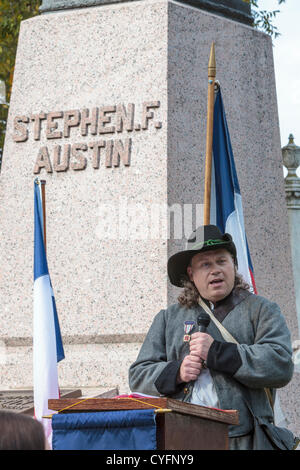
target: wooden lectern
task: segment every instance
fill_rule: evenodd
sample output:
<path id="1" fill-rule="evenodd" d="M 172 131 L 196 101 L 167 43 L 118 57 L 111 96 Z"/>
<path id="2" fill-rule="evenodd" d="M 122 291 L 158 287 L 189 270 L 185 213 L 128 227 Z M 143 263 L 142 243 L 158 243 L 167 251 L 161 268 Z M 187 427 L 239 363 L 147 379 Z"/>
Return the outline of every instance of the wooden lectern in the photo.
<path id="1" fill-rule="evenodd" d="M 234 410 L 219 410 L 202 406 L 191 404 L 168 398 L 151 398 L 141 397 L 138 399 L 126 397 L 122 398 L 89 398 L 81 400 L 73 398 L 51 399 L 48 402 L 49 409 L 63 413 L 82 412 L 94 412 L 141 409 L 151 409 L 155 408 L 156 412 L 157 434 L 157 449 L 162 450 L 228 450 L 229 445 L 228 434 L 228 426 L 238 424 L 238 411 Z"/>

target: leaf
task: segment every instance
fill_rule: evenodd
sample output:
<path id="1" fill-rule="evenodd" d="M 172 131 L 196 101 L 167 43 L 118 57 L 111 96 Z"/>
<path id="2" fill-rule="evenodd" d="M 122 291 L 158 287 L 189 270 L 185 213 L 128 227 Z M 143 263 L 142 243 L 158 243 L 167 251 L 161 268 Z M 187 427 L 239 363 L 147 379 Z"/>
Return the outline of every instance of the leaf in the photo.
<path id="1" fill-rule="evenodd" d="M 30 18 L 39 14 L 39 7 L 41 4 L 41 0 L 0 0 L 0 80 L 4 81 L 6 90 L 6 102 L 9 102 L 11 91 L 17 45 L 21 21 Z M 8 105 L 0 105 L 0 169 L 1 167 L 1 159 L 5 133 L 8 110 Z"/>
<path id="2" fill-rule="evenodd" d="M 269 11 L 265 10 L 259 10 L 259 0 L 242 0 L 246 3 L 251 5 L 251 12 L 254 20 L 253 22 L 253 26 L 258 29 L 268 34 L 272 37 L 276 39 L 280 34 L 276 26 L 275 27 L 272 21 L 281 10 L 273 10 Z M 279 6 L 285 2 L 285 0 L 277 0 Z"/>

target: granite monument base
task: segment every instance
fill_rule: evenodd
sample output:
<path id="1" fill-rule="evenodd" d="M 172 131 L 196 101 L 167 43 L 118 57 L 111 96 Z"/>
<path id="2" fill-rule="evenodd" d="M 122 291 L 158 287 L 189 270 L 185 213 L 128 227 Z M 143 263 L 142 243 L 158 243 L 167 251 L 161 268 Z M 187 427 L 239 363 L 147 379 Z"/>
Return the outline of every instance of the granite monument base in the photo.
<path id="1" fill-rule="evenodd" d="M 243 199 L 247 233 L 259 293 L 278 302 L 286 318 L 295 340 L 298 336 L 284 191 L 271 38 L 248 26 L 180 2 L 169 0 L 143 0 L 48 13 L 23 22 L 21 26 L 0 184 L 1 338 L 4 352 L 1 364 L 1 388 L 25 388 L 32 384 L 33 240 L 33 181 L 37 176 L 46 180 L 48 262 L 67 356 L 59 366 L 60 386 L 119 388 L 121 394 L 128 391 L 127 371 L 155 314 L 176 300 L 179 290 L 171 287 L 167 280 L 166 265 L 169 256 L 185 246 L 184 232 L 170 238 L 165 230 L 170 212 L 183 209 L 189 205 L 194 208 L 203 202 L 207 85 L 207 66 L 211 42 L 216 41 L 217 78 L 221 85 Z M 294 389 L 287 404 L 290 421 L 296 426 L 293 411 L 300 405 Z"/>

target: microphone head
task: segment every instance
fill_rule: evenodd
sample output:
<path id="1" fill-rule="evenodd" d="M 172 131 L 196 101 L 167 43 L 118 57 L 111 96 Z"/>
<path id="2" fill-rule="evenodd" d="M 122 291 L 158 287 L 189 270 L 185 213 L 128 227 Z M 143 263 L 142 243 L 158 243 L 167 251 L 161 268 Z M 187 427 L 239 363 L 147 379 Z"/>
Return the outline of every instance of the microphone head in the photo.
<path id="1" fill-rule="evenodd" d="M 209 325 L 210 321 L 210 316 L 204 311 L 200 313 L 197 319 L 197 323 L 200 328 L 201 326 L 206 328 Z"/>

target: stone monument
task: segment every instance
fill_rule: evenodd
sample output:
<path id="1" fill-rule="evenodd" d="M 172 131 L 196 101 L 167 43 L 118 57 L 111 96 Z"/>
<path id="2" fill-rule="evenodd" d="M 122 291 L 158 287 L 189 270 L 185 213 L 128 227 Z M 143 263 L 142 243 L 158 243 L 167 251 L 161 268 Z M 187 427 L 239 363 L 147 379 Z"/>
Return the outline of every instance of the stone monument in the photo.
<path id="1" fill-rule="evenodd" d="M 47 230 L 47 255 L 64 343 L 66 359 L 59 364 L 59 380 L 62 387 L 78 388 L 101 387 L 105 390 L 118 387 L 121 393 L 128 392 L 127 372 L 139 349 L 144 336 L 155 314 L 162 308 L 175 301 L 179 292 L 168 283 L 166 270 L 167 258 L 183 246 L 189 231 L 184 220 L 185 210 L 193 208 L 191 219 L 195 225 L 197 211 L 203 202 L 208 60 L 211 43 L 215 41 L 218 79 L 221 85 L 244 206 L 247 233 L 259 293 L 280 303 L 295 340 L 298 336 L 290 248 L 287 239 L 287 215 L 285 203 L 271 38 L 252 28 L 249 6 L 242 1 L 166 0 L 109 1 L 105 0 L 43 0 L 41 15 L 23 22 L 21 26 L 0 182 L 0 265 L 1 341 L 6 349 L 6 359 L 1 362 L 1 389 L 32 388 L 33 234 L 33 182 L 36 176 L 46 180 Z M 284 402 L 285 388 L 281 393 L 291 428 L 298 427 L 294 411 L 299 405 L 293 383 L 289 387 L 289 402 Z"/>

